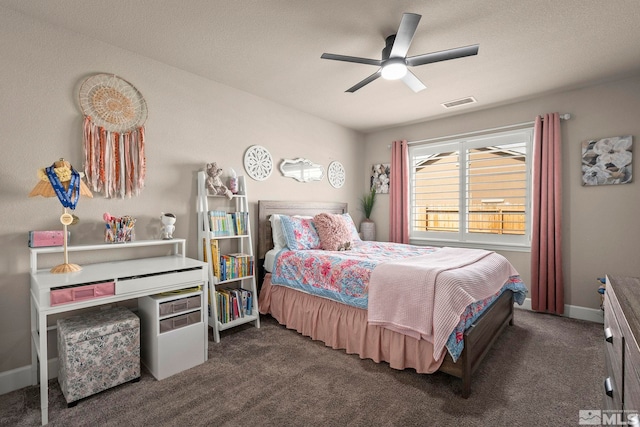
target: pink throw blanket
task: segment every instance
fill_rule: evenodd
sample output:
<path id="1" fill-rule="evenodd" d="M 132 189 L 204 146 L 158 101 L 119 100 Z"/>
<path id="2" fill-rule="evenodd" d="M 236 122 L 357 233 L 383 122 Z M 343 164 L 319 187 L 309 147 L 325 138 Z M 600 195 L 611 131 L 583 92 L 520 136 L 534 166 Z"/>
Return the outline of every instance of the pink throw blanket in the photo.
<path id="1" fill-rule="evenodd" d="M 494 252 L 483 250 L 445 247 L 431 254 L 386 262 L 378 265 L 372 272 L 369 283 L 368 322 L 419 339 L 424 339 L 434 344 L 434 360 L 439 360 L 444 354 L 447 339 L 460 320 L 461 315 L 469 304 L 488 297 L 498 292 L 511 276 L 519 274 L 514 267 L 502 256 Z"/>

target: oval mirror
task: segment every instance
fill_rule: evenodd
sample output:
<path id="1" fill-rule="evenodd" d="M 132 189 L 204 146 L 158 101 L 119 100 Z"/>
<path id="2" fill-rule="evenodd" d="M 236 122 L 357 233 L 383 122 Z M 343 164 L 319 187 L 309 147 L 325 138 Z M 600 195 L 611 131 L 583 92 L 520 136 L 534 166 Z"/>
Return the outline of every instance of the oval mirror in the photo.
<path id="1" fill-rule="evenodd" d="M 307 159 L 297 158 L 299 159 L 290 160 L 286 159 L 281 162 L 280 167 L 282 174 L 286 177 L 293 178 L 301 182 L 317 181 L 322 180 L 324 173 L 324 166 L 316 164 Z"/>

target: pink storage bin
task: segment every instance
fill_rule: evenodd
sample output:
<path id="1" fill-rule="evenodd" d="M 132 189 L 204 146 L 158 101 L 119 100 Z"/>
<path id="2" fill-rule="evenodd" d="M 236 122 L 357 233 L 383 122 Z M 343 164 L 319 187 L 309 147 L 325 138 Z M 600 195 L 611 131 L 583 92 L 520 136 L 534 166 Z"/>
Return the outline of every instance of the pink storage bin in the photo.
<path id="1" fill-rule="evenodd" d="M 63 246 L 64 240 L 64 235 L 62 230 L 58 231 L 29 231 L 29 247 L 42 247 Z"/>
<path id="2" fill-rule="evenodd" d="M 51 306 L 75 302 L 102 297 L 107 296 L 115 295 L 115 282 L 103 282 L 88 285 L 51 290 L 50 295 L 50 304 Z"/>

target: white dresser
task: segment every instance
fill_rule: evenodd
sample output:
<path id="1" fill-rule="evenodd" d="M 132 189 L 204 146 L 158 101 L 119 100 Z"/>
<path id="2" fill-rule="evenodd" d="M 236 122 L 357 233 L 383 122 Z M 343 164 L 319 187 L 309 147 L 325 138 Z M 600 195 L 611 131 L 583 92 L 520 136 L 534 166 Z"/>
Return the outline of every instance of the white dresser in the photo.
<path id="1" fill-rule="evenodd" d="M 604 304 L 604 326 L 606 369 L 606 375 L 604 383 L 604 412 L 609 414 L 620 413 L 627 425 L 640 425 L 636 415 L 640 410 L 640 348 L 637 343 L 640 336 L 640 277 L 607 276 Z"/>

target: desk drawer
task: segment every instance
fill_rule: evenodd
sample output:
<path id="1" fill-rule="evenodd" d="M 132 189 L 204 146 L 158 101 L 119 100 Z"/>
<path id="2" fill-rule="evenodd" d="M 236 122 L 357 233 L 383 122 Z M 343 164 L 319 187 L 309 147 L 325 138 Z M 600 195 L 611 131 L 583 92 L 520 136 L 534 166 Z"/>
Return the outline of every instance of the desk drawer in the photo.
<path id="1" fill-rule="evenodd" d="M 203 281 L 203 269 L 198 268 L 179 271 L 175 271 L 121 279 L 117 281 L 115 291 L 117 295 L 134 292 L 158 289 L 165 286 L 178 283 L 184 283 L 186 288 L 188 283 L 193 282 Z"/>
<path id="2" fill-rule="evenodd" d="M 54 289 L 51 289 L 50 294 L 50 305 L 52 306 L 93 299 L 96 298 L 115 295 L 115 283 L 112 281 L 108 282 L 96 283 L 87 285 Z"/>

